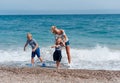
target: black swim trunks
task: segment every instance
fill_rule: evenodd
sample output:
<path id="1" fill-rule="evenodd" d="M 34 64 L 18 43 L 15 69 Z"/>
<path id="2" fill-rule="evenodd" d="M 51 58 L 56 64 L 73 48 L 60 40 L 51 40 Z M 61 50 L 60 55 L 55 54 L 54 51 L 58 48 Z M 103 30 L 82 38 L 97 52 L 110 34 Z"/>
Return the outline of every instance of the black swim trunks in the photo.
<path id="1" fill-rule="evenodd" d="M 62 50 L 55 50 L 54 54 L 53 55 L 53 60 L 55 61 L 59 61 L 60 62 L 62 58 L 61 51 Z"/>

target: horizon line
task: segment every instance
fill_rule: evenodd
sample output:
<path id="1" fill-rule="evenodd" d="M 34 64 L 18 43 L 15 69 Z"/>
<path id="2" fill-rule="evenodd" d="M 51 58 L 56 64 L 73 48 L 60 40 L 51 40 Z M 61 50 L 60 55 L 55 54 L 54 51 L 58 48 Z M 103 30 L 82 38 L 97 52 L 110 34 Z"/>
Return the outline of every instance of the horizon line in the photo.
<path id="1" fill-rule="evenodd" d="M 61 14 L 59 15 L 63 14 L 62 15 L 66 14 L 70 15 L 68 14 L 120 14 L 120 10 L 0 10 L 0 15 L 57 15 Z"/>
<path id="2" fill-rule="evenodd" d="M 80 14 L 76 13 L 76 14 L 75 13 L 71 14 L 73 13 L 67 14 L 65 13 L 61 14 L 63 13 L 59 14 L 0 14 L 0 16 L 4 15 L 2 16 L 6 15 L 4 16 L 11 15 L 17 15 L 15 16 L 20 15 L 22 16 L 23 15 L 33 15 L 34 16 L 35 15 L 120 15 L 120 13 L 90 13 Z"/>

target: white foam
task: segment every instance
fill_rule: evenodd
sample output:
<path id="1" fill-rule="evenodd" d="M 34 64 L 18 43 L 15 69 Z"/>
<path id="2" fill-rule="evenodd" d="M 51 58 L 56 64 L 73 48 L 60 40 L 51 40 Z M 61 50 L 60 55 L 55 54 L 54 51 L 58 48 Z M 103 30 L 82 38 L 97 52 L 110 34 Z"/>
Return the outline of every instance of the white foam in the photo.
<path id="1" fill-rule="evenodd" d="M 115 70 L 119 70 L 120 68 L 120 66 L 117 64 L 120 64 L 120 51 L 116 50 L 112 50 L 106 47 L 102 47 L 98 45 L 99 46 L 94 47 L 96 48 L 90 49 L 71 49 L 72 63 L 72 68 L 81 69 L 100 69 Z"/>
<path id="2" fill-rule="evenodd" d="M 110 48 L 105 47 L 97 46 L 95 48 L 91 49 L 73 49 L 71 50 L 72 58 L 76 61 L 80 60 L 89 61 L 95 62 L 96 61 L 103 61 L 116 60 L 120 60 L 120 51 L 116 50 L 113 50 L 115 51 L 108 49 Z"/>
<path id="3" fill-rule="evenodd" d="M 30 57 L 29 53 L 30 54 L 28 51 L 26 52 L 23 51 L 23 49 L 17 49 L 15 50 L 9 49 L 7 50 L 0 50 L 0 62 L 4 62 L 17 61 L 25 61 L 29 60 L 29 55 Z"/>
<path id="4" fill-rule="evenodd" d="M 120 51 L 118 50 L 112 50 L 106 47 L 103 47 L 98 45 L 98 46 L 94 47 L 96 48 L 90 49 L 73 49 L 72 47 L 71 52 L 72 61 L 71 68 L 82 69 L 109 69 L 111 70 L 116 69 L 120 69 L 120 65 L 119 67 L 120 61 Z M 23 50 L 23 48 L 20 48 L 16 49 L 0 50 L 0 62 L 9 62 L 13 61 L 11 62 L 20 61 L 30 61 L 31 55 L 31 51 L 30 47 L 25 53 Z M 47 47 L 45 48 L 41 48 L 41 55 L 45 61 L 46 60 L 53 61 L 53 55 L 52 57 L 54 50 L 54 49 L 49 48 L 51 47 Z M 65 50 L 66 49 L 63 49 L 62 54 L 63 57 L 61 63 L 62 63 L 66 64 L 67 62 L 67 56 Z"/>

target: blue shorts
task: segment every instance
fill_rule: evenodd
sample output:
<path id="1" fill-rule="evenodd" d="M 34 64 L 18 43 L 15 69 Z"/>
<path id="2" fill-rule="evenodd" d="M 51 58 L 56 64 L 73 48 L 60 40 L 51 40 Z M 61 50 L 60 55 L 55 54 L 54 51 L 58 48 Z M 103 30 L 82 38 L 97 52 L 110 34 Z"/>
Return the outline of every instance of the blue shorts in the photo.
<path id="1" fill-rule="evenodd" d="M 65 41 L 65 46 L 69 46 L 70 45 L 69 40 L 66 42 Z"/>
<path id="2" fill-rule="evenodd" d="M 31 58 L 34 58 L 36 54 L 39 59 L 40 57 L 40 49 L 38 48 L 34 51 L 36 52 L 32 52 Z"/>

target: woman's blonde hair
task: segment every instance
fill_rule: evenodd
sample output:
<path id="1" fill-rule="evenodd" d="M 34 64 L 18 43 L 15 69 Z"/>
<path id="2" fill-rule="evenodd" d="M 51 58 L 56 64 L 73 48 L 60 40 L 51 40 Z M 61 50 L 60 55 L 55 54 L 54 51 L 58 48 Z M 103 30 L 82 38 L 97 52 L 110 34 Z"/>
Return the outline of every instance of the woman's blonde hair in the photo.
<path id="1" fill-rule="evenodd" d="M 57 27 L 56 26 L 52 26 L 51 28 L 51 32 L 54 33 L 54 32 Z"/>

